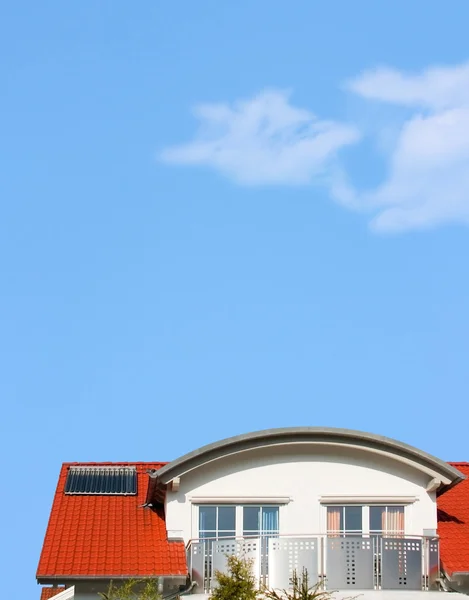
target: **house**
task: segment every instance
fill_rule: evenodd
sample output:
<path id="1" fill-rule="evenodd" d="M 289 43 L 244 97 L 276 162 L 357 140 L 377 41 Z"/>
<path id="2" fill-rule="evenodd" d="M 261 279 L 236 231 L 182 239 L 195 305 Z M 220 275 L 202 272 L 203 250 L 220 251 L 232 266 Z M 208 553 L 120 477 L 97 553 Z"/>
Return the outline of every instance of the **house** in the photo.
<path id="1" fill-rule="evenodd" d="M 214 571 L 226 569 L 226 554 L 234 553 L 251 558 L 258 584 L 281 589 L 288 587 L 293 570 L 307 569 L 311 579 L 321 581 L 326 589 L 340 590 L 343 595 L 359 592 L 363 600 L 396 598 L 417 600 L 434 590 L 445 596 L 445 590 L 469 590 L 465 573 L 469 573 L 469 512 L 468 463 L 447 463 L 418 449 L 395 440 L 368 433 L 331 428 L 299 427 L 254 432 L 213 443 L 168 463 L 66 463 L 62 467 L 37 572 L 37 581 L 63 594 L 72 588 L 74 600 L 91 600 L 113 580 L 158 577 L 162 594 L 170 598 L 183 593 L 206 598 L 214 584 Z"/>

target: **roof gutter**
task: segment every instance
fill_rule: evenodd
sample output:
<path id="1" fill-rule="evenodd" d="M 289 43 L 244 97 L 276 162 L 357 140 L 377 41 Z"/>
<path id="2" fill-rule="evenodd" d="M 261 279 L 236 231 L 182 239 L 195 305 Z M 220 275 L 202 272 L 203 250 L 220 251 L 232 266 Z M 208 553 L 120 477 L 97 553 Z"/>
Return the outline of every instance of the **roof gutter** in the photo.
<path id="1" fill-rule="evenodd" d="M 134 579 L 138 578 L 143 580 L 150 579 L 156 579 L 161 578 L 173 580 L 181 579 L 185 581 L 187 578 L 187 573 L 175 574 L 170 575 L 166 574 L 140 575 L 135 574 L 124 574 L 105 575 L 57 575 L 41 577 L 37 575 L 37 583 L 43 585 L 53 583 L 62 583 L 76 581 L 87 581 L 85 580 L 100 581 L 119 580 Z"/>
<path id="2" fill-rule="evenodd" d="M 181 596 L 191 594 L 196 587 L 197 587 L 197 583 L 195 581 L 191 581 L 182 591 L 172 592 L 172 593 L 165 596 L 163 596 L 162 600 L 171 600 L 179 598 Z"/>
<path id="3" fill-rule="evenodd" d="M 143 507 L 151 507 L 164 506 L 165 499 L 166 493 L 167 485 L 161 482 L 161 481 L 158 477 L 158 470 L 152 469 L 147 471 L 149 476 L 147 492 L 146 498 Z"/>

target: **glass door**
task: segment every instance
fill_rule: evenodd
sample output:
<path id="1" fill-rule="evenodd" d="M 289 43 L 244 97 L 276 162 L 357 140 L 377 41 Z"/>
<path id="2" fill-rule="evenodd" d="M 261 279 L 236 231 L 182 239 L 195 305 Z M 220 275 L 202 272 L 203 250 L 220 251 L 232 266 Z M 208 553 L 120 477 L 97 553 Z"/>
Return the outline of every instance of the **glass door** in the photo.
<path id="1" fill-rule="evenodd" d="M 268 570 L 268 540 L 273 537 L 278 537 L 279 533 L 279 506 L 243 506 L 243 536 L 248 539 L 251 538 L 260 538 L 261 550 L 261 579 L 265 586 L 267 584 Z"/>

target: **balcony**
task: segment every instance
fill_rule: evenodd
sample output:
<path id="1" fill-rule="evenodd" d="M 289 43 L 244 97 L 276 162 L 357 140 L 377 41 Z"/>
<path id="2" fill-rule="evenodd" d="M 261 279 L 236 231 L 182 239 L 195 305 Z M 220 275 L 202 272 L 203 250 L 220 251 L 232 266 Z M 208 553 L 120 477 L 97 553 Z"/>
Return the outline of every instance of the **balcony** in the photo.
<path id="1" fill-rule="evenodd" d="M 331 537 L 320 535 L 304 536 L 248 537 L 233 539 L 226 538 L 193 540 L 186 546 L 189 571 L 199 593 L 209 593 L 215 585 L 215 571 L 226 572 L 226 556 L 234 554 L 251 560 L 258 586 L 273 589 L 289 589 L 293 571 L 300 573 L 306 568 L 311 582 L 320 581 L 324 590 L 404 590 L 435 591 L 439 589 L 439 543 L 437 538 L 419 537 L 367 537 L 363 536 Z"/>

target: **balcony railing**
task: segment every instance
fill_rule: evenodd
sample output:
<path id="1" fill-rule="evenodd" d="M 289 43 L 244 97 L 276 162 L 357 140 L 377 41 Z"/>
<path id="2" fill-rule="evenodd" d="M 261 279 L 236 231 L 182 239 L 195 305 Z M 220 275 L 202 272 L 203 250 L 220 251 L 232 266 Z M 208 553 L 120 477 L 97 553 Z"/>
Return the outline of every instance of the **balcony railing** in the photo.
<path id="1" fill-rule="evenodd" d="M 227 572 L 227 556 L 234 554 L 251 560 L 255 577 L 258 585 L 272 589 L 289 589 L 294 570 L 299 574 L 306 568 L 312 585 L 318 580 L 325 590 L 368 590 L 439 590 L 439 543 L 437 538 L 403 536 L 399 537 L 363 536 L 330 537 L 322 535 L 300 536 L 274 536 L 248 537 L 232 539 L 226 538 L 193 540 L 187 545 L 188 563 L 192 579 L 196 582 L 198 591 L 207 593 L 216 586 L 215 571 Z"/>

